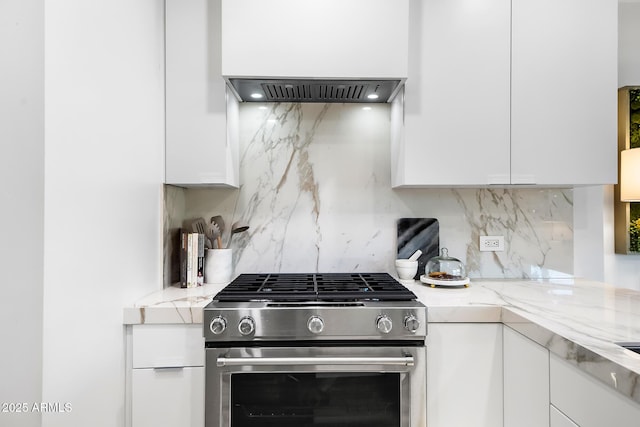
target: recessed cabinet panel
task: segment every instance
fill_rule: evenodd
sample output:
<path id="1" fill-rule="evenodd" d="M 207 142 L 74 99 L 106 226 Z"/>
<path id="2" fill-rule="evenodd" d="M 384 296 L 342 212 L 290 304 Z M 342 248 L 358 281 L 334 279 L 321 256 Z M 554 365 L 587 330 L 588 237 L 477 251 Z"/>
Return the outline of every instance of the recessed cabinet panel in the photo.
<path id="1" fill-rule="evenodd" d="M 393 186 L 427 185 L 431 186 L 509 184 L 509 138 L 510 2 L 506 0 L 488 0 L 480 2 L 471 0 L 425 0 L 410 2 L 410 40 L 409 75 L 405 85 L 404 124 L 403 134 L 391 137 L 402 142 L 394 147 L 392 157 L 397 157 Z M 392 122 L 392 130 L 399 128 Z"/>
<path id="2" fill-rule="evenodd" d="M 166 162 L 165 183 L 187 186 L 196 185 L 221 185 L 238 186 L 238 168 L 237 141 L 228 137 L 228 126 L 235 126 L 234 117 L 228 117 L 226 85 L 221 75 L 220 10 L 220 1 L 194 0 L 166 0 L 165 48 L 166 56 Z"/>
<path id="3" fill-rule="evenodd" d="M 511 162 L 512 184 L 558 185 L 613 184 L 617 179 L 617 40 L 617 2 L 609 0 L 526 0 L 512 2 L 512 73 Z"/>

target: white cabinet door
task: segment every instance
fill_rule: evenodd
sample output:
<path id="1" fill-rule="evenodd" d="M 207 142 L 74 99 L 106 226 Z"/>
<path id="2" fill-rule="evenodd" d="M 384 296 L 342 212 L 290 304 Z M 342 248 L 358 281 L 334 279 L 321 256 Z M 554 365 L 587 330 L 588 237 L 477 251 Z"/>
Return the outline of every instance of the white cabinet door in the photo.
<path id="1" fill-rule="evenodd" d="M 427 339 L 427 414 L 429 427 L 473 426 L 478 427 L 501 427 L 503 422 L 502 341 L 502 324 L 430 323 Z"/>
<path id="2" fill-rule="evenodd" d="M 617 181 L 617 0 L 523 0 L 512 2 L 511 155 L 511 183 L 548 185 L 611 184 Z"/>
<path id="3" fill-rule="evenodd" d="M 639 426 L 640 414 L 640 405 L 569 363 L 555 354 L 551 354 L 550 361 L 550 401 L 554 406 L 581 427 L 626 426 Z"/>
<path id="4" fill-rule="evenodd" d="M 562 413 L 554 406 L 550 404 L 550 427 L 580 427 L 576 424 Z"/>
<path id="5" fill-rule="evenodd" d="M 431 186 L 509 184 L 510 46 L 510 0 L 412 0 L 410 6 L 409 73 L 405 88 L 404 113 L 392 116 L 392 166 L 392 186 L 426 185 Z"/>
<path id="6" fill-rule="evenodd" d="M 132 378 L 132 427 L 204 427 L 204 387 L 205 371 L 204 367 L 183 367 L 185 368 L 133 369 Z"/>
<path id="7" fill-rule="evenodd" d="M 237 106 L 227 109 L 227 103 L 237 103 L 234 97 L 226 94 L 226 85 L 221 75 L 220 0 L 166 0 L 165 46 L 166 62 L 166 118 L 165 183 L 185 186 L 222 184 L 237 187 L 239 183 L 237 133 L 234 129 L 238 124 Z"/>
<path id="8" fill-rule="evenodd" d="M 482 186 L 493 184 L 580 185 L 616 183 L 617 178 L 617 2 L 612 0 L 525 0 L 514 2 L 499 0 L 415 0 L 410 2 L 410 58 L 403 113 L 392 114 L 392 186 Z"/>
<path id="9" fill-rule="evenodd" d="M 549 353 L 547 349 L 506 326 L 503 330 L 504 346 L 503 354 L 504 360 L 504 427 L 549 427 Z"/>
<path id="10" fill-rule="evenodd" d="M 128 346 L 128 376 L 130 387 L 130 401 L 127 406 L 130 410 L 132 427 L 162 426 L 167 427 L 204 427 L 204 343 L 201 324 L 156 324 L 152 325 L 133 325 Z"/>
<path id="11" fill-rule="evenodd" d="M 151 324 L 147 325 L 132 325 L 132 368 L 158 368 L 192 366 L 204 366 L 205 351 L 202 324 Z"/>
<path id="12" fill-rule="evenodd" d="M 281 78 L 285 77 L 334 78 L 407 78 L 408 15 L 408 0 L 333 0 L 311 1 L 287 0 L 222 0 L 222 74 L 229 77 L 246 77 Z"/>

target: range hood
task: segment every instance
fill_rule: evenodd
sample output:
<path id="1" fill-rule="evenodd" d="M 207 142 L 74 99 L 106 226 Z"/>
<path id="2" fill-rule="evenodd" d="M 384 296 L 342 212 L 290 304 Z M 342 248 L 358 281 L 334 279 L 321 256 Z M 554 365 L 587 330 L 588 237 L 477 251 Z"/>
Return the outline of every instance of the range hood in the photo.
<path id="1" fill-rule="evenodd" d="M 229 87 L 239 100 L 249 102 L 389 103 L 401 89 L 408 73 L 409 0 L 333 0 L 311 1 L 289 0 L 221 0 L 221 73 Z"/>
<path id="2" fill-rule="evenodd" d="M 402 80 L 348 80 L 326 79 L 246 79 L 232 78 L 227 80 L 239 100 L 245 102 L 295 102 L 346 103 L 385 103 L 391 101 L 401 87 Z"/>

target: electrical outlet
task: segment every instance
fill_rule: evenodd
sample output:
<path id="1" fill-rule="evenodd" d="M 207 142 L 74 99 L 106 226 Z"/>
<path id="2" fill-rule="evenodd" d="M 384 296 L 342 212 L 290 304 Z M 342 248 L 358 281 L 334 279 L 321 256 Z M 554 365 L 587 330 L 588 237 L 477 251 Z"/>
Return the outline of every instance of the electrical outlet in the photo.
<path id="1" fill-rule="evenodd" d="M 480 236 L 479 241 L 479 245 L 480 251 L 504 251 L 504 236 Z"/>

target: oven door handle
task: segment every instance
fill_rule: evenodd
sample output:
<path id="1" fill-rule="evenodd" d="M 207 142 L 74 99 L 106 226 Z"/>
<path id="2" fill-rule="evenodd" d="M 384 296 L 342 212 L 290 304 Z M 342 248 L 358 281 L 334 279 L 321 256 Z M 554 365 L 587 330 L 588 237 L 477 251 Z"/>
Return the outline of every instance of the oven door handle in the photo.
<path id="1" fill-rule="evenodd" d="M 414 356 L 407 355 L 400 357 L 235 357 L 231 358 L 221 357 L 217 358 L 217 367 L 230 366 L 297 366 L 320 365 L 384 365 L 407 366 L 414 366 Z"/>

